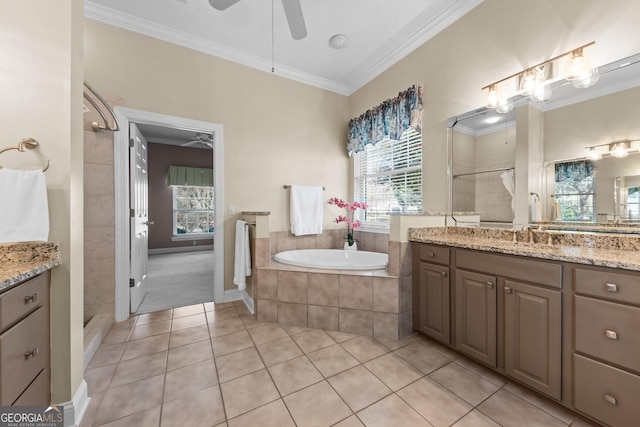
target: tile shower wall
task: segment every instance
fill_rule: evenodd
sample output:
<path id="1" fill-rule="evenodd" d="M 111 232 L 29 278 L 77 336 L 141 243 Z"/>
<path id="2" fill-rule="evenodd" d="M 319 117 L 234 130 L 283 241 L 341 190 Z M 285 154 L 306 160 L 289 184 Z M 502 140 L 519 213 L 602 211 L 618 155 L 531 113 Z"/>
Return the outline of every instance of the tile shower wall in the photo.
<path id="1" fill-rule="evenodd" d="M 113 154 L 113 133 L 109 131 L 94 132 L 90 125 L 93 120 L 102 123 L 99 114 L 91 110 L 84 115 L 84 161 L 84 320 L 85 324 L 98 313 L 114 313 L 115 295 L 115 212 Z M 111 106 L 122 105 L 122 98 L 104 97 Z"/>

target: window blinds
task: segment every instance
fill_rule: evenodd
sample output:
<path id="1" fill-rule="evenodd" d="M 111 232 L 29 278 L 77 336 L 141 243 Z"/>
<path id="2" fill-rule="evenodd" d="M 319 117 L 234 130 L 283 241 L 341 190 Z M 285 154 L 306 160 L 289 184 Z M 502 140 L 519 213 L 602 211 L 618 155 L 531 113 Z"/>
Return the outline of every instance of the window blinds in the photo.
<path id="1" fill-rule="evenodd" d="M 389 222 L 389 213 L 422 212 L 422 148 L 421 133 L 409 128 L 401 137 L 400 141 L 385 139 L 374 145 L 367 146 L 365 150 L 354 155 L 354 191 L 356 200 L 365 201 L 369 206 L 366 212 L 362 212 L 359 219 L 369 226 L 387 226 Z"/>
<path id="2" fill-rule="evenodd" d="M 176 166 L 172 165 L 169 167 L 168 182 L 169 186 L 175 185 L 184 186 L 193 186 L 212 187 L 214 186 L 213 179 L 213 168 L 200 168 L 181 166 Z"/>

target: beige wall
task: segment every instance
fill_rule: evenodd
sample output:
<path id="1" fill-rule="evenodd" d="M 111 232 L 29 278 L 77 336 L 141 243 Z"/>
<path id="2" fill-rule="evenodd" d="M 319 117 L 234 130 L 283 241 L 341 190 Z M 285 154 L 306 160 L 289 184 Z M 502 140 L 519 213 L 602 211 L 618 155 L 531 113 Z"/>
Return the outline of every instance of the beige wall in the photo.
<path id="1" fill-rule="evenodd" d="M 90 20 L 85 20 L 85 78 L 99 91 L 124 97 L 126 107 L 141 110 L 218 123 L 224 125 L 225 264 L 225 289 L 233 289 L 232 280 L 234 224 L 241 211 L 270 211 L 270 231 L 288 230 L 288 192 L 282 188 L 282 184 L 323 185 L 327 196 L 347 197 L 349 164 L 346 149 L 347 97 L 284 79 L 268 72 L 256 70 L 184 48 Z M 327 206 L 325 213 L 325 228 L 338 228 L 332 221 L 337 213 Z M 235 206 L 237 215 L 227 216 L 229 205 Z"/>
<path id="2" fill-rule="evenodd" d="M 640 52 L 640 28 L 637 24 L 637 18 L 640 14 L 640 2 L 629 0 L 606 2 L 599 0 L 530 1 L 526 0 L 487 0 L 351 96 L 349 100 L 349 116 L 353 117 L 415 83 L 423 83 L 425 90 L 424 109 L 423 150 L 424 168 L 423 195 L 425 208 L 439 210 L 446 208 L 448 196 L 446 172 L 446 119 L 484 105 L 482 87 L 518 71 L 593 40 L 597 43 L 587 51 L 594 64 L 599 65 Z"/>
<path id="3" fill-rule="evenodd" d="M 83 377 L 83 227 L 82 102 L 82 0 L 30 1 L 3 2 L 0 8 L 0 27 L 3 31 L 0 47 L 0 91 L 2 98 L 0 113 L 2 124 L 2 147 L 15 145 L 23 137 L 33 137 L 41 143 L 41 153 L 52 161 L 46 174 L 50 219 L 50 240 L 60 242 L 62 250 L 62 265 L 53 269 L 51 290 L 52 370 L 52 402 L 61 403 L 71 400 Z M 16 157 L 3 157 L 3 165 L 17 168 L 29 168 L 40 164 L 28 155 L 22 154 Z"/>

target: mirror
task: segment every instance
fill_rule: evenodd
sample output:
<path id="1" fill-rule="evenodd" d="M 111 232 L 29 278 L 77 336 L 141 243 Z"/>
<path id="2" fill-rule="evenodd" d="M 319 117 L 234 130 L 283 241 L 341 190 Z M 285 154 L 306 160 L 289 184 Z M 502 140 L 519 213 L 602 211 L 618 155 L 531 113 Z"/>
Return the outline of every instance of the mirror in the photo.
<path id="1" fill-rule="evenodd" d="M 482 108 L 459 117 L 450 127 L 452 145 L 450 155 L 452 179 L 452 196 L 451 203 L 453 212 L 473 212 L 479 214 L 481 223 L 496 226 L 511 226 L 514 219 L 514 195 L 515 140 L 515 109 L 506 114 L 500 114 L 491 109 Z"/>
<path id="2" fill-rule="evenodd" d="M 455 117 L 448 121 L 449 140 L 450 206 L 452 212 L 475 212 L 479 214 L 481 225 L 513 226 L 513 223 L 542 222 L 587 222 L 591 224 L 608 223 L 640 226 L 639 210 L 640 170 L 640 136 L 640 109 L 637 101 L 640 97 L 640 54 L 599 67 L 600 79 L 593 87 L 578 89 L 565 80 L 553 83 L 553 95 L 548 101 L 537 103 L 522 98 L 514 99 L 516 108 L 505 115 L 483 107 Z M 556 164 L 584 161 L 590 150 L 589 146 L 602 153 L 602 159 L 594 161 L 593 188 L 590 203 L 586 194 L 573 197 L 584 196 L 580 210 L 558 207 L 559 194 L 556 187 Z M 524 158 L 532 153 L 531 139 L 526 150 L 516 150 L 516 141 L 520 144 L 525 134 L 516 136 L 518 131 L 515 126 L 516 112 L 526 106 L 539 110 L 541 137 L 533 146 L 542 153 L 540 158 Z M 520 181 L 512 199 L 507 188 L 510 184 L 504 173 L 517 165 L 528 170 L 516 175 Z M 623 141 L 629 155 L 623 158 L 613 157 L 609 151 L 615 141 Z M 487 123 L 486 119 L 493 115 L 499 117 L 497 122 Z M 528 216 L 528 220 L 514 221 L 514 211 L 519 219 Z M 517 208 L 511 210 L 511 201 Z M 540 215 L 533 216 L 536 209 Z"/>

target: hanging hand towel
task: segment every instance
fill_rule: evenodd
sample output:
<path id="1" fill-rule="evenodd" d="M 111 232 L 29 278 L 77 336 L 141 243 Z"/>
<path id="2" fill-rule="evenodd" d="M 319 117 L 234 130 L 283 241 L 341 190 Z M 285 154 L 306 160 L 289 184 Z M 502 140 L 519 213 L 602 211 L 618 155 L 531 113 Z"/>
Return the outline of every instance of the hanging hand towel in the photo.
<path id="1" fill-rule="evenodd" d="M 246 277 L 251 275 L 251 264 L 249 240 L 249 232 L 247 222 L 239 219 L 236 223 L 235 252 L 233 283 L 238 286 L 238 289 L 242 291 L 246 289 Z"/>
<path id="2" fill-rule="evenodd" d="M 15 170 L 0 168 L 0 243 L 39 241 L 47 241 L 49 232 L 49 218 L 47 198 L 46 180 L 42 170 Z"/>
<path id="3" fill-rule="evenodd" d="M 306 186 L 292 185 L 290 191 L 290 214 L 291 230 L 292 234 L 298 236 L 316 234 L 322 234 L 323 210 L 323 188 L 319 186 Z"/>

